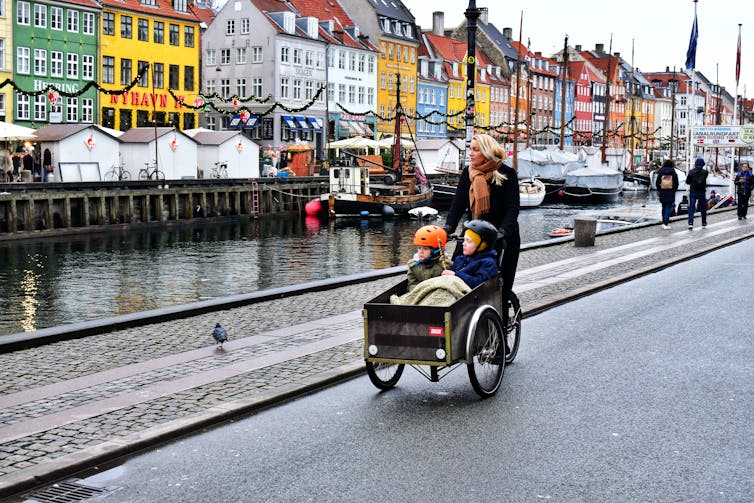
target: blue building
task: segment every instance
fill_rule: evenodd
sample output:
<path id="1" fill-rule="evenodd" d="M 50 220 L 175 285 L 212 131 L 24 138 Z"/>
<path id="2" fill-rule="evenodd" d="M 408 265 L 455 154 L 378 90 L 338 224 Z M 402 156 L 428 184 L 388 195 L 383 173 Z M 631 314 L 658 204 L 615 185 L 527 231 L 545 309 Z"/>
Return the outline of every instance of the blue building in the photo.
<path id="1" fill-rule="evenodd" d="M 570 79 L 566 80 L 566 95 L 565 120 L 561 121 L 562 115 L 562 100 L 563 94 L 562 89 L 563 83 L 562 74 L 563 66 L 558 66 L 556 70 L 561 77 L 556 80 L 556 84 L 554 100 L 553 121 L 554 121 L 553 128 L 559 132 L 561 124 L 566 124 L 564 139 L 564 146 L 573 146 L 573 133 L 574 125 L 572 122 L 574 119 L 574 93 L 575 81 Z M 555 140 L 556 144 L 559 144 L 560 139 L 558 134 Z"/>
<path id="2" fill-rule="evenodd" d="M 417 119 L 415 135 L 417 139 L 447 138 L 447 125 L 445 115 L 447 111 L 447 78 L 443 73 L 442 61 L 432 60 L 426 54 L 422 54 L 422 47 L 420 47 L 419 66 L 419 72 L 417 78 L 417 116 L 426 116 L 426 120 Z"/>

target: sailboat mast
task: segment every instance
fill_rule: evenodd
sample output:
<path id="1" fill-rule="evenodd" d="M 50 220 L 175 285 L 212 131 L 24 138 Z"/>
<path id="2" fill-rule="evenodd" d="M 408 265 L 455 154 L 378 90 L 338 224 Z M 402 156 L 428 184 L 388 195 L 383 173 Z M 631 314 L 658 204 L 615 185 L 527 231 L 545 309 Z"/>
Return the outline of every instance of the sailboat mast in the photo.
<path id="1" fill-rule="evenodd" d="M 606 150 L 608 142 L 608 135 L 610 123 L 610 110 L 611 94 L 610 94 L 612 78 L 612 33 L 610 37 L 608 56 L 607 73 L 605 99 L 605 118 L 603 124 L 603 135 L 601 153 L 601 164 L 607 164 Z"/>
<path id="2" fill-rule="evenodd" d="M 514 124 L 513 147 L 513 169 L 517 171 L 518 132 L 519 104 L 521 94 L 520 91 L 520 75 L 521 61 L 519 49 L 522 43 L 522 32 L 523 10 L 520 17 L 519 37 L 518 46 L 516 49 L 517 56 L 516 63 L 516 92 L 515 101 Z"/>
<path id="3" fill-rule="evenodd" d="M 403 112 L 400 99 L 401 89 L 401 77 L 399 71 L 396 75 L 396 90 L 397 88 L 396 98 L 395 117 L 393 153 L 393 162 L 392 166 L 395 172 L 396 181 L 400 181 L 402 177 L 401 148 L 401 122 L 403 118 Z"/>
<path id="4" fill-rule="evenodd" d="M 562 78 L 561 99 L 561 116 L 560 139 L 559 147 L 561 151 L 564 149 L 564 142 L 565 136 L 564 131 L 565 125 L 566 103 L 566 92 L 568 69 L 568 35 L 566 34 L 564 41 Z"/>

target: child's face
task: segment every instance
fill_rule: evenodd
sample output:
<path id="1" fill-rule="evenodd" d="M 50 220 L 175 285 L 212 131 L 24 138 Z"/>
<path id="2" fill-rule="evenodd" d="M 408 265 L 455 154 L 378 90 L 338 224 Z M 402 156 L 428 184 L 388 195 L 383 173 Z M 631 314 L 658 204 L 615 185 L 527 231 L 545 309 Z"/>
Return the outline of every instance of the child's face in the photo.
<path id="1" fill-rule="evenodd" d="M 473 240 L 467 235 L 465 235 L 462 246 L 463 254 L 467 256 L 471 255 L 476 251 L 476 246 Z"/>
<path id="2" fill-rule="evenodd" d="M 418 246 L 417 251 L 417 255 L 420 261 L 426 260 L 431 254 L 432 250 L 434 250 L 430 247 L 424 246 Z"/>

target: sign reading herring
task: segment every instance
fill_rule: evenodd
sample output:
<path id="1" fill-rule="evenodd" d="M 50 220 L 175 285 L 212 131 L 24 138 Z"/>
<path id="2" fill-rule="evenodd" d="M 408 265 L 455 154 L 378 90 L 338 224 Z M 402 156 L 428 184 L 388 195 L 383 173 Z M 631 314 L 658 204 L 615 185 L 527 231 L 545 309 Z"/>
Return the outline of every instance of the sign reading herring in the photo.
<path id="1" fill-rule="evenodd" d="M 739 126 L 707 126 L 693 127 L 691 131 L 692 143 L 699 146 L 724 148 L 727 147 L 746 147 L 754 145 L 754 124 Z"/>

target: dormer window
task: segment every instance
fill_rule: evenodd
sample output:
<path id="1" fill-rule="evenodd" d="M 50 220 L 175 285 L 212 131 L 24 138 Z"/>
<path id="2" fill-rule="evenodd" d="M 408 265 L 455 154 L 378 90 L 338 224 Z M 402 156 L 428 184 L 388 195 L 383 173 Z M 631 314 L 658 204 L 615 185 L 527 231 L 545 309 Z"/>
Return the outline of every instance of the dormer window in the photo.
<path id="1" fill-rule="evenodd" d="M 318 35 L 318 27 L 319 25 L 317 17 L 307 17 L 307 34 L 309 38 L 316 39 Z"/>
<path id="2" fill-rule="evenodd" d="M 287 11 L 283 13 L 283 28 L 285 32 L 291 34 L 295 33 L 295 17 L 293 12 Z"/>
<path id="3" fill-rule="evenodd" d="M 150 6 L 155 6 L 156 4 L 156 0 L 141 0 L 141 2 L 139 2 L 143 5 Z"/>
<path id="4" fill-rule="evenodd" d="M 173 7 L 176 11 L 181 12 L 187 12 L 187 0 L 173 0 Z"/>
<path id="5" fill-rule="evenodd" d="M 384 32 L 390 33 L 390 21 L 386 18 L 382 18 L 381 21 L 381 26 Z"/>
<path id="6" fill-rule="evenodd" d="M 407 38 L 413 38 L 411 26 L 409 24 L 405 23 L 404 22 L 403 29 L 403 35 Z"/>

